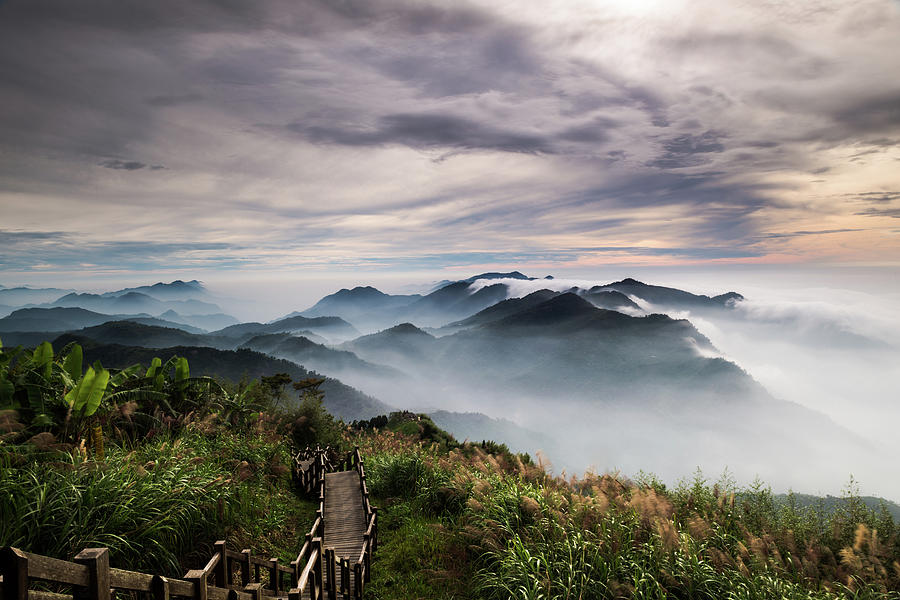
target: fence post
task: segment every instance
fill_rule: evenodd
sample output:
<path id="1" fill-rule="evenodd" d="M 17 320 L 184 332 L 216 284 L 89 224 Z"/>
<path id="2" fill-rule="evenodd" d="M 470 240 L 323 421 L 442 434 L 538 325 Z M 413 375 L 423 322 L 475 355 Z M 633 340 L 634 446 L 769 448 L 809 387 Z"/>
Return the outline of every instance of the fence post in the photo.
<path id="1" fill-rule="evenodd" d="M 4 600 L 27 600 L 29 583 L 28 572 L 28 559 L 26 555 L 16 548 L 8 547 L 0 551 L 0 573 L 3 577 L 2 591 Z"/>
<path id="2" fill-rule="evenodd" d="M 336 584 L 335 561 L 335 553 L 334 548 L 327 548 L 325 551 L 325 558 L 327 583 L 326 587 L 328 591 L 329 600 L 336 600 Z"/>
<path id="3" fill-rule="evenodd" d="M 341 592 L 343 597 L 346 598 L 350 595 L 350 575 L 349 558 L 342 558 L 340 563 L 341 569 Z"/>
<path id="4" fill-rule="evenodd" d="M 207 573 L 203 570 L 190 570 L 184 577 L 185 580 L 192 583 L 194 587 L 194 600 L 207 600 L 208 590 Z"/>
<path id="5" fill-rule="evenodd" d="M 377 550 L 378 542 L 378 507 L 371 507 L 374 519 L 373 521 L 373 525 L 372 552 L 375 552 Z"/>
<path id="6" fill-rule="evenodd" d="M 365 548 L 364 557 L 364 565 L 365 569 L 364 578 L 365 582 L 370 582 L 370 564 L 371 542 L 371 537 L 367 532 L 364 536 L 364 542 L 363 547 Z"/>
<path id="7" fill-rule="evenodd" d="M 241 565 L 241 582 L 244 587 L 248 586 L 251 582 L 251 549 L 243 549 L 241 552 L 242 556 Z"/>
<path id="8" fill-rule="evenodd" d="M 232 573 L 228 563 L 228 557 L 226 549 L 226 541 L 220 540 L 215 542 L 214 546 L 215 550 L 219 555 L 219 562 L 215 569 L 215 578 L 216 586 L 222 588 L 227 588 L 232 582 Z"/>
<path id="9" fill-rule="evenodd" d="M 252 596 L 254 600 L 263 600 L 263 595 L 262 584 L 255 582 L 257 583 L 252 583 L 245 586 L 244 590 Z"/>
<path id="10" fill-rule="evenodd" d="M 300 571 L 300 561 L 296 559 L 290 563 L 291 571 L 291 588 L 296 588 L 298 587 Z"/>
<path id="11" fill-rule="evenodd" d="M 154 575 L 154 576 L 151 582 L 151 594 L 154 600 L 170 600 L 169 580 L 165 577 L 160 575 Z"/>
<path id="12" fill-rule="evenodd" d="M 280 573 L 278 567 L 279 567 L 277 558 L 271 558 L 269 562 L 270 562 L 269 572 L 270 586 L 276 596 L 280 590 Z"/>
<path id="13" fill-rule="evenodd" d="M 298 587 L 292 587 L 288 593 L 288 600 L 301 600 L 302 592 Z"/>
<path id="14" fill-rule="evenodd" d="M 89 571 L 89 586 L 77 595 L 90 600 L 111 600 L 109 556 L 108 548 L 89 548 L 83 550 L 74 558 L 74 562 L 86 566 Z"/>
<path id="15" fill-rule="evenodd" d="M 358 600 L 362 598 L 362 593 L 364 585 L 361 570 L 362 565 L 359 561 L 354 564 L 354 578 L 355 584 L 354 597 Z"/>
<path id="16" fill-rule="evenodd" d="M 320 595 L 323 588 L 323 578 L 322 565 L 323 561 L 322 550 L 322 537 L 313 538 L 312 552 L 316 554 L 316 561 L 313 570 L 313 578 L 315 581 L 315 585 Z"/>

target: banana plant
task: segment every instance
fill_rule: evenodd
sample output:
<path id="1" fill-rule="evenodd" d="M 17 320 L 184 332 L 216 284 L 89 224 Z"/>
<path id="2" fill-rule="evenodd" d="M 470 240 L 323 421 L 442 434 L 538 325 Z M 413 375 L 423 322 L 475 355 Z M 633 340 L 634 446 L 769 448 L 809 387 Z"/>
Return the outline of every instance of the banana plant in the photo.
<path id="1" fill-rule="evenodd" d="M 12 407 L 15 391 L 15 385 L 10 378 L 10 364 L 21 351 L 21 347 L 17 347 L 11 351 L 4 351 L 2 343 L 2 339 L 0 339 L 0 408 Z"/>
<path id="2" fill-rule="evenodd" d="M 82 417 L 89 417 L 95 414 L 100 406 L 110 381 L 111 376 L 109 371 L 101 367 L 97 371 L 93 367 L 89 367 L 73 388 L 66 394 L 65 398 L 70 407 L 73 414 Z"/>
<path id="3" fill-rule="evenodd" d="M 81 348 L 70 344 L 56 357 L 50 342 L 44 342 L 29 353 L 18 347 L 10 351 L 4 351 L 0 345 L 0 408 L 22 411 L 31 427 L 46 428 L 53 426 L 67 411 L 63 396 L 75 385 L 76 378 L 70 375 L 75 369 L 75 364 L 80 364 Z"/>

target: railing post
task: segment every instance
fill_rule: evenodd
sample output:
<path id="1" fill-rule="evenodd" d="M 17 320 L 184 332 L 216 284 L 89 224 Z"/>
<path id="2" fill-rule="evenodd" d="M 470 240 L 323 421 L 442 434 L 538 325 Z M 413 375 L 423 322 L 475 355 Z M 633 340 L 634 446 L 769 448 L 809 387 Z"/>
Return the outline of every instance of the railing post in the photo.
<path id="1" fill-rule="evenodd" d="M 364 577 L 365 582 L 370 582 L 370 564 L 371 542 L 370 534 L 366 533 L 364 535 L 364 545 L 365 551 L 363 557 L 365 570 Z"/>
<path id="2" fill-rule="evenodd" d="M 26 555 L 16 548 L 9 547 L 3 549 L 0 553 L 0 573 L 3 577 L 2 591 L 4 600 L 27 600 L 29 584 L 28 569 L 28 559 Z"/>
<path id="3" fill-rule="evenodd" d="M 329 600 L 336 600 L 336 584 L 335 561 L 335 552 L 333 548 L 326 548 L 325 553 L 326 575 L 327 579 L 326 588 L 328 591 Z"/>
<path id="4" fill-rule="evenodd" d="M 244 591 L 250 594 L 253 598 L 253 600 L 263 600 L 263 591 L 261 583 L 255 582 L 245 586 Z"/>
<path id="5" fill-rule="evenodd" d="M 191 582 L 194 587 L 194 600 L 207 600 L 208 590 L 207 573 L 203 570 L 190 570 L 184 577 L 185 580 Z"/>
<path id="6" fill-rule="evenodd" d="M 74 558 L 74 562 L 88 567 L 90 577 L 88 587 L 73 595 L 90 600 L 111 600 L 110 583 L 109 553 L 108 548 L 89 548 L 83 550 Z"/>
<path id="7" fill-rule="evenodd" d="M 151 594 L 154 600 L 170 600 L 169 580 L 165 577 L 160 575 L 155 575 L 151 582 Z"/>
<path id="8" fill-rule="evenodd" d="M 362 565 L 358 561 L 354 565 L 354 578 L 355 584 L 354 597 L 358 600 L 362 599 L 362 593 L 364 585 L 361 570 Z"/>
<path id="9" fill-rule="evenodd" d="M 323 557 L 322 550 L 323 548 L 321 536 L 313 539 L 312 551 L 316 554 L 317 558 L 313 570 L 313 579 L 315 580 L 316 586 L 320 594 L 323 589 L 323 573 L 322 569 Z"/>
<path id="10" fill-rule="evenodd" d="M 341 594 L 346 599 L 350 594 L 350 575 L 349 558 L 342 558 L 340 563 L 341 577 Z"/>
<path id="11" fill-rule="evenodd" d="M 226 541 L 220 540 L 215 542 L 214 546 L 215 550 L 219 555 L 219 562 L 215 568 L 215 578 L 216 586 L 222 588 L 227 588 L 232 582 L 232 574 L 228 564 L 228 557 L 226 549 Z"/>
<path id="12" fill-rule="evenodd" d="M 300 567 L 300 561 L 296 559 L 290 563 L 291 571 L 291 588 L 297 588 L 299 583 Z"/>
<path id="13" fill-rule="evenodd" d="M 302 590 L 296 587 L 292 587 L 288 593 L 288 600 L 301 600 Z"/>
<path id="14" fill-rule="evenodd" d="M 240 563 L 241 567 L 241 582 L 244 587 L 248 586 L 251 582 L 251 549 L 244 549 L 241 551 L 242 559 Z"/>
<path id="15" fill-rule="evenodd" d="M 371 507 L 373 515 L 373 531 L 372 548 L 372 552 L 375 552 L 377 550 L 378 542 L 378 507 Z"/>
<path id="16" fill-rule="evenodd" d="M 276 596 L 280 590 L 280 573 L 278 567 L 278 558 L 271 558 L 269 562 L 270 562 L 269 572 L 270 586 Z"/>

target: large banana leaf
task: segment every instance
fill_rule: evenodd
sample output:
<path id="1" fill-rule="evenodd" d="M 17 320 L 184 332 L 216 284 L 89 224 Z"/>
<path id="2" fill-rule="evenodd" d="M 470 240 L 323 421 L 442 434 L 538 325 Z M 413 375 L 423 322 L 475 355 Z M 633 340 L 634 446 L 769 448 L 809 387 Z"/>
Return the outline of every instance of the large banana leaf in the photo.
<path id="1" fill-rule="evenodd" d="M 139 372 L 143 371 L 143 366 L 137 363 L 117 372 L 116 374 L 111 376 L 110 385 L 114 387 L 118 387 L 130 379 L 134 378 Z"/>
<path id="2" fill-rule="evenodd" d="M 149 378 L 155 378 L 162 364 L 160 357 L 154 357 L 149 368 L 147 369 L 145 377 Z"/>
<path id="3" fill-rule="evenodd" d="M 183 357 L 179 357 L 175 364 L 175 379 L 176 383 L 184 381 L 190 379 L 189 365 L 187 359 Z"/>
<path id="4" fill-rule="evenodd" d="M 51 376 L 53 356 L 53 349 L 51 344 L 45 341 L 35 349 L 32 359 L 32 365 L 35 371 L 42 370 L 44 379 L 49 380 Z"/>
<path id="5" fill-rule="evenodd" d="M 83 351 L 81 346 L 77 344 L 74 344 L 69 351 L 63 363 L 63 369 L 69 376 L 73 382 L 78 382 L 82 375 L 83 359 Z"/>
<path id="6" fill-rule="evenodd" d="M 110 378 L 110 372 L 104 369 L 96 371 L 90 366 L 75 388 L 66 395 L 66 399 L 75 413 L 81 413 L 85 416 L 93 415 L 99 407 Z"/>

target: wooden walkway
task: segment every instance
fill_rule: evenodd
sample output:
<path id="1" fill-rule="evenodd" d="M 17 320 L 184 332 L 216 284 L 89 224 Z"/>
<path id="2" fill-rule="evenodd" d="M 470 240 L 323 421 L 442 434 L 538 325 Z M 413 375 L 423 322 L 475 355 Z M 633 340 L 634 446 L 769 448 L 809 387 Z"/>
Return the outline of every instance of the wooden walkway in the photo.
<path id="1" fill-rule="evenodd" d="M 110 568 L 108 548 L 85 549 L 71 562 L 25 552 L 11 547 L 0 548 L 0 600 L 114 600 L 113 589 L 152 600 L 171 600 L 178 597 L 187 600 L 313 600 L 362 599 L 365 586 L 371 576 L 371 558 L 377 547 L 377 509 L 370 504 L 364 465 L 358 449 L 343 455 L 330 449 L 307 449 L 294 455 L 293 479 L 299 491 L 318 500 L 317 516 L 296 559 L 287 567 L 274 558 L 257 557 L 248 549 L 237 552 L 227 548 L 225 540 L 216 542 L 214 554 L 203 568 L 188 571 L 181 579 Z M 72 593 L 62 594 L 30 589 L 32 580 L 73 586 Z"/>
<path id="2" fill-rule="evenodd" d="M 348 559 L 351 565 L 356 562 L 363 547 L 365 530 L 367 526 L 364 511 L 363 497 L 361 492 L 359 475 L 356 470 L 329 473 L 325 475 L 325 493 L 324 534 L 323 545 L 327 548 L 333 548 L 336 560 Z M 349 577 L 351 597 L 355 591 L 355 582 L 353 577 Z"/>

